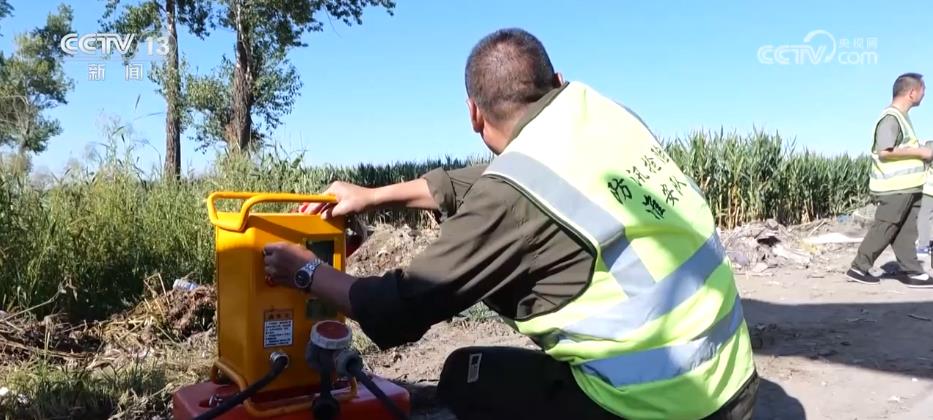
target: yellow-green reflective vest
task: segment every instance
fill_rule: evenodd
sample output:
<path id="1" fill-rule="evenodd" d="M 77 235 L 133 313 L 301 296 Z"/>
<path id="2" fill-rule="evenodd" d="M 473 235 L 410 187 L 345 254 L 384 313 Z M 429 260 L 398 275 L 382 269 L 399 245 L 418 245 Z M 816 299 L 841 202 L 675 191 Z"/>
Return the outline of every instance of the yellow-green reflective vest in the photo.
<path id="1" fill-rule="evenodd" d="M 555 359 L 568 362 L 579 386 L 593 400 L 611 412 L 629 419 L 696 419 L 712 414 L 739 391 L 755 370 L 749 335 L 731 268 L 717 234 L 714 218 L 700 190 L 674 163 L 641 120 L 629 110 L 580 83 L 571 82 L 527 124 L 499 156 L 492 161 L 484 174 L 509 182 L 587 245 L 595 257 L 588 285 L 580 295 L 555 310 L 526 319 L 509 320 L 513 327 L 533 340 Z"/>
<path id="2" fill-rule="evenodd" d="M 926 164 L 925 182 L 922 191 L 923 194 L 933 196 L 933 164 L 927 163 Z M 928 141 L 922 146 L 924 147 L 933 149 L 933 141 Z"/>
<path id="3" fill-rule="evenodd" d="M 871 151 L 872 165 L 869 183 L 869 188 L 872 193 L 885 193 L 919 187 L 924 184 L 926 167 L 923 161 L 919 159 L 903 159 L 882 161 L 873 147 Z M 902 142 L 895 147 L 920 147 L 919 142 L 908 118 L 896 108 L 888 107 L 882 112 L 877 121 L 875 127 L 879 124 L 884 117 L 890 115 L 895 117 L 900 127 L 903 138 Z"/>

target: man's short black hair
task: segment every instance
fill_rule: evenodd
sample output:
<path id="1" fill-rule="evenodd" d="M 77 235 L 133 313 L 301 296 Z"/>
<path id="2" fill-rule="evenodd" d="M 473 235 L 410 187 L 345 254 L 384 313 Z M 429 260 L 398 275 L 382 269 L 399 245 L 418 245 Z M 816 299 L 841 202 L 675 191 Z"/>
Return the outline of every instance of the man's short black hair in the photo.
<path id="1" fill-rule="evenodd" d="M 537 38 L 522 29 L 508 28 L 496 31 L 480 40 L 472 50 L 466 63 L 465 78 L 467 94 L 492 121 L 501 122 L 509 120 L 528 105 L 538 100 L 553 88 L 554 70 L 544 46 Z"/>
<path id="2" fill-rule="evenodd" d="M 916 88 L 921 86 L 924 84 L 922 80 L 922 75 L 918 73 L 906 73 L 899 76 L 896 80 L 893 87 L 893 97 L 898 97 L 902 95 L 907 94 L 910 89 Z"/>

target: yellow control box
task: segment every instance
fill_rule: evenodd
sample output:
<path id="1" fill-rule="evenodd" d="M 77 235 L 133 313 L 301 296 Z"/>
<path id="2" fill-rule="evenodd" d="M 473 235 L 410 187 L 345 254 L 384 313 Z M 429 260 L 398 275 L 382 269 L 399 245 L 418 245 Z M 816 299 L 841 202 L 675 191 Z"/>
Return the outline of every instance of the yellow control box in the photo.
<path id="1" fill-rule="evenodd" d="M 256 382 L 270 370 L 270 354 L 277 351 L 287 353 L 290 361 L 285 371 L 262 391 L 266 392 L 289 389 L 313 389 L 320 383 L 319 375 L 304 360 L 305 349 L 314 323 L 326 319 L 344 322 L 345 317 L 324 302 L 305 292 L 293 288 L 268 285 L 264 271 L 263 248 L 270 243 L 284 241 L 305 245 L 320 258 L 338 270 L 344 270 L 346 251 L 344 218 L 322 219 L 318 216 L 298 213 L 252 213 L 253 206 L 261 203 L 280 202 L 334 202 L 333 196 L 231 192 L 216 192 L 207 199 L 210 221 L 215 226 L 218 355 L 214 371 L 232 380 L 242 388 Z M 226 199 L 244 200 L 238 212 L 219 212 L 216 207 L 217 201 Z"/>

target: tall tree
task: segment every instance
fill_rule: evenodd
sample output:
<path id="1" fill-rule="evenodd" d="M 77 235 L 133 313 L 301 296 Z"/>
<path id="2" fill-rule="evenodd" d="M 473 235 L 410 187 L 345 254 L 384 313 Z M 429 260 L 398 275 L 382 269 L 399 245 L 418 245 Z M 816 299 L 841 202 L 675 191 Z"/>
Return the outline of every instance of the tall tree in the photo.
<path id="1" fill-rule="evenodd" d="M 256 62 L 256 74 L 250 94 L 252 99 L 249 143 L 240 146 L 230 129 L 233 125 L 234 107 L 233 97 L 234 73 L 234 65 L 227 57 L 223 57 L 222 63 L 213 74 L 203 75 L 187 75 L 185 96 L 190 109 L 200 114 L 202 118 L 194 124 L 196 131 L 195 137 L 200 149 L 205 149 L 218 142 L 222 142 L 228 145 L 228 150 L 256 150 L 264 144 L 269 136 L 279 125 L 282 117 L 291 111 L 301 85 L 297 70 L 287 60 L 283 53 L 265 58 Z"/>
<path id="2" fill-rule="evenodd" d="M 307 46 L 300 39 L 305 32 L 318 32 L 324 30 L 323 22 L 318 19 L 322 12 L 349 25 L 362 23 L 363 10 L 369 6 L 382 6 L 391 16 L 395 6 L 395 0 L 220 0 L 218 21 L 221 26 L 232 29 L 236 34 L 234 59 L 232 64 L 231 89 L 227 109 L 214 110 L 215 119 L 223 124 L 223 135 L 229 150 L 238 151 L 255 148 L 254 141 L 260 141 L 252 119 L 257 104 L 277 102 L 288 105 L 294 101 L 292 89 L 296 86 L 297 76 L 285 57 L 290 48 Z M 275 98 L 260 98 L 265 92 Z M 264 87 L 259 85 L 264 82 L 276 85 Z M 282 93 L 291 93 L 290 97 L 276 96 Z"/>
<path id="3" fill-rule="evenodd" d="M 151 37 L 164 36 L 167 42 L 167 51 L 164 63 L 159 67 L 154 67 L 149 77 L 160 87 L 159 92 L 166 99 L 166 150 L 164 166 L 165 176 L 180 177 L 181 157 L 181 133 L 183 129 L 183 115 L 186 111 L 182 94 L 182 78 L 178 44 L 178 23 L 182 24 L 194 35 L 202 38 L 207 35 L 212 2 L 208 0 L 146 0 L 136 4 L 126 5 L 120 13 L 115 15 L 121 0 L 108 0 L 102 22 L 103 31 L 110 31 L 125 34 L 134 34 L 134 48 L 139 41 Z M 125 61 L 131 57 L 124 57 Z"/>
<path id="4" fill-rule="evenodd" d="M 13 9 L 11 5 L 10 6 L 7 0 L 0 0 L 0 19 L 4 18 L 12 14 Z"/>
<path id="5" fill-rule="evenodd" d="M 61 133 L 60 122 L 43 114 L 47 110 L 66 103 L 66 93 L 73 88 L 73 82 L 65 76 L 63 69 L 64 52 L 59 48 L 61 38 L 72 31 L 73 10 L 65 4 L 59 6 L 56 12 L 48 14 L 45 25 L 16 37 L 14 54 L 6 58 L 0 52 L 0 144 L 15 147 L 22 156 L 30 152 L 41 152 L 45 149 L 50 138 Z M 0 12 L 10 13 L 10 7 L 5 2 L 0 5 Z"/>

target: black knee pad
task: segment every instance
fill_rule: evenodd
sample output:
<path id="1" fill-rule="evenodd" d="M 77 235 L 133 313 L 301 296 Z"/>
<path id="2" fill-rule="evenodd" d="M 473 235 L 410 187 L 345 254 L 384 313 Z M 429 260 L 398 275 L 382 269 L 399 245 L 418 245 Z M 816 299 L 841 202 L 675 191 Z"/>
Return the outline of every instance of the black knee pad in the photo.
<path id="1" fill-rule="evenodd" d="M 445 399 L 452 397 L 458 388 L 462 388 L 467 382 L 470 367 L 476 358 L 483 353 L 483 347 L 464 347 L 455 350 L 448 355 L 443 366 L 439 379 L 437 391 L 437 397 L 442 401 L 448 404 L 451 403 Z"/>

